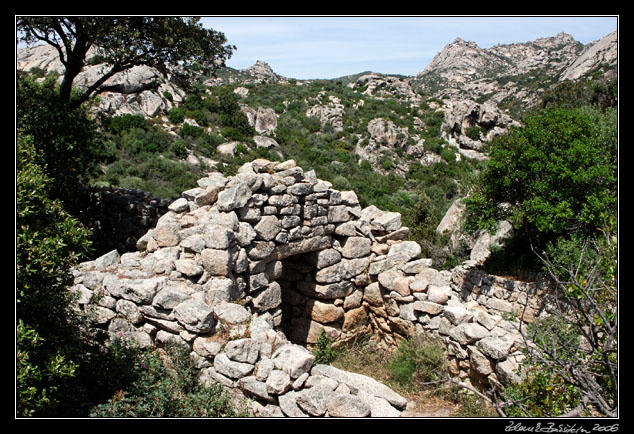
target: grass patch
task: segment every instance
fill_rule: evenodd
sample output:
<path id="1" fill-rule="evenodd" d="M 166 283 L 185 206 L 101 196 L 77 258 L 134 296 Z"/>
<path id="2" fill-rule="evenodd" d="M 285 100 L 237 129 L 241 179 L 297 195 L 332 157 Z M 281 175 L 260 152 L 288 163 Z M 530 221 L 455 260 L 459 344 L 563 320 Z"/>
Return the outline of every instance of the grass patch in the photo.
<path id="1" fill-rule="evenodd" d="M 442 380 L 445 369 L 445 350 L 443 345 L 434 341 L 425 335 L 418 335 L 401 341 L 397 349 L 390 357 L 388 361 L 387 366 L 391 376 L 400 384 L 405 387 L 416 387 L 416 383 L 433 382 Z"/>
<path id="2" fill-rule="evenodd" d="M 443 344 L 423 335 L 403 339 L 396 348 L 390 348 L 380 343 L 374 336 L 368 334 L 359 336 L 353 341 L 337 346 L 331 365 L 344 370 L 357 373 L 371 377 L 384 384 L 414 403 L 413 412 L 417 415 L 433 417 L 496 417 L 497 415 L 484 400 L 474 394 L 443 380 L 446 376 L 446 356 Z"/>

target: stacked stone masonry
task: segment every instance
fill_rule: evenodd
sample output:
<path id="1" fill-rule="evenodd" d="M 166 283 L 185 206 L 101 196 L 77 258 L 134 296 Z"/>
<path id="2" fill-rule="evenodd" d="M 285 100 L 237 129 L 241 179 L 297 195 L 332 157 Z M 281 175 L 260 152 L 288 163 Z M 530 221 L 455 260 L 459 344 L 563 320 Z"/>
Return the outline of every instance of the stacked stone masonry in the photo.
<path id="1" fill-rule="evenodd" d="M 93 245 L 97 252 L 104 253 L 115 249 L 122 252 L 135 250 L 138 239 L 157 224 L 158 218 L 167 212 L 170 200 L 153 197 L 148 193 L 138 189 L 129 189 L 117 188 L 111 189 L 103 187 L 84 192 L 82 204 L 82 220 L 94 233 Z"/>
<path id="2" fill-rule="evenodd" d="M 170 342 L 187 347 L 201 372 L 202 383 L 217 382 L 252 399 L 254 415 L 293 417 L 316 416 L 395 417 L 406 414 L 407 400 L 371 378 L 318 364 L 306 345 L 316 343 L 322 328 L 337 342 L 368 332 L 390 345 L 404 338 L 425 333 L 445 343 L 451 374 L 465 382 L 487 386 L 500 386 L 517 379 L 523 341 L 518 331 L 518 317 L 531 320 L 543 310 L 538 283 L 516 282 L 486 275 L 467 262 L 449 271 L 435 271 L 429 259 L 422 258 L 419 244 L 406 240 L 409 230 L 401 225 L 401 215 L 371 206 L 362 209 L 354 192 L 334 190 L 329 182 L 317 179 L 313 171 L 304 172 L 293 160 L 282 162 L 256 160 L 241 167 L 233 178 L 213 172 L 171 204 L 154 227 L 137 240 L 137 251 L 120 254 L 115 250 L 77 268 L 73 290 L 78 293 L 79 307 L 89 313 L 93 326 L 107 330 L 111 338 L 135 339 L 141 347 L 161 347 Z"/>

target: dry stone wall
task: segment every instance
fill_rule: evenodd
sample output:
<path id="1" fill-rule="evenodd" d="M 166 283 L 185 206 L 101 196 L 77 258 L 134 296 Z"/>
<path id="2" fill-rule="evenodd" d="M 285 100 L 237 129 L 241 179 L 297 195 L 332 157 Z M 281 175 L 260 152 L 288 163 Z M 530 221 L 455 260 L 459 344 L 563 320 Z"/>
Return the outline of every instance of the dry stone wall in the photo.
<path id="1" fill-rule="evenodd" d="M 121 252 L 135 250 L 138 239 L 147 233 L 147 231 L 155 227 L 159 218 L 167 212 L 170 200 L 154 197 L 148 193 L 138 189 L 110 188 L 96 188 L 83 192 L 82 197 L 82 221 L 94 232 L 93 246 L 98 253 L 106 253 L 112 250 L 117 250 Z"/>
<path id="2" fill-rule="evenodd" d="M 115 250 L 77 268 L 74 289 L 79 295 L 79 307 L 90 314 L 94 326 L 107 330 L 111 338 L 135 339 L 141 347 L 161 346 L 171 342 L 188 348 L 201 371 L 201 382 L 217 381 L 232 390 L 253 398 L 254 414 L 273 416 L 399 416 L 407 408 L 407 400 L 371 378 L 318 364 L 305 345 L 315 343 L 323 328 L 334 340 L 347 340 L 359 333 L 371 333 L 389 345 L 403 338 L 425 332 L 445 342 L 451 373 L 465 381 L 498 386 L 515 379 L 523 343 L 514 318 L 538 316 L 541 307 L 534 299 L 536 287 L 487 277 L 467 262 L 451 271 L 436 271 L 428 258 L 421 258 L 421 246 L 406 240 L 409 230 L 401 224 L 401 214 L 382 211 L 373 206 L 361 208 L 355 192 L 334 190 L 329 182 L 317 179 L 313 171 L 304 172 L 293 160 L 282 162 L 256 160 L 243 166 L 233 178 L 214 173 L 198 181 L 198 187 L 185 192 L 137 243 L 138 251 L 120 254 Z"/>

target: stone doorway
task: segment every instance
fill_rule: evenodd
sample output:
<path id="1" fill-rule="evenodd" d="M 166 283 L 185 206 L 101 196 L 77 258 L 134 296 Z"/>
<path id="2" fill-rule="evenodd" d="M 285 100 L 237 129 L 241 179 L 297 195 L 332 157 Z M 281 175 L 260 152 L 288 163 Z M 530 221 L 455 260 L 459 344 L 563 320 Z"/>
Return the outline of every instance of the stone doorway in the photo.
<path id="1" fill-rule="evenodd" d="M 282 276 L 276 281 L 280 284 L 282 291 L 282 319 L 280 328 L 291 342 L 303 345 L 316 343 L 323 328 L 332 337 L 338 337 L 341 333 L 344 317 L 343 298 L 331 298 L 332 294 L 317 292 L 324 287 L 316 282 L 317 265 L 320 257 L 337 255 L 335 251 L 326 250 L 293 256 L 282 261 Z M 337 286 L 352 289 L 352 284 L 348 282 Z M 342 295 L 349 291 L 344 291 Z"/>

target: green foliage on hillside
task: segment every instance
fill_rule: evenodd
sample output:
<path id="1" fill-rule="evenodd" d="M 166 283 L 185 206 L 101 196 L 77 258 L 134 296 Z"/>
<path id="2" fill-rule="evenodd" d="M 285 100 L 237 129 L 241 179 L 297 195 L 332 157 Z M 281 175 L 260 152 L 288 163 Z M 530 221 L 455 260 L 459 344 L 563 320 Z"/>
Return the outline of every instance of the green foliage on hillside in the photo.
<path id="1" fill-rule="evenodd" d="M 542 109 L 558 107 L 561 108 L 576 108 L 588 106 L 597 106 L 603 110 L 608 108 L 617 106 L 618 86 L 618 80 L 614 78 L 604 78 L 597 74 L 593 78 L 586 80 L 583 79 L 575 81 L 567 80 L 545 91 L 538 107 Z"/>
<path id="2" fill-rule="evenodd" d="M 373 205 L 385 210 L 401 212 L 405 224 L 410 228 L 411 236 L 423 246 L 423 254 L 433 258 L 439 268 L 449 258 L 442 237 L 435 232 L 436 227 L 454 199 L 466 192 L 482 163 L 465 159 L 457 161 L 454 153 L 440 137 L 443 113 L 430 108 L 425 101 L 417 107 L 396 98 L 378 98 L 361 94 L 363 88 L 345 86 L 341 80 L 317 80 L 302 85 L 270 83 L 245 85 L 250 93 L 241 101 L 253 107 L 274 108 L 278 114 L 278 126 L 273 137 L 280 146 L 285 159 L 292 158 L 305 170 L 315 170 L 317 177 L 332 182 L 335 189 L 356 191 L 362 207 Z M 405 156 L 402 148 L 392 149 L 382 147 L 378 166 L 374 167 L 369 161 L 361 160 L 355 151 L 355 147 L 367 145 L 370 137 L 367 128 L 369 122 L 376 117 L 391 121 L 398 127 L 406 127 L 410 136 L 417 135 L 425 142 L 425 149 L 443 156 L 442 162 L 425 167 L 410 156 Z M 335 131 L 329 123 L 321 125 L 319 119 L 305 115 L 308 108 L 314 105 L 326 105 L 332 101 L 330 97 L 338 100 L 343 107 L 343 131 Z M 231 157 L 223 156 L 218 168 L 226 174 L 232 175 L 242 163 L 258 156 L 275 160 L 280 157 L 251 151 Z M 425 128 L 419 129 L 414 126 L 415 116 L 423 122 Z M 396 169 L 405 163 L 408 168 L 403 172 Z M 410 137 L 408 145 L 414 144 Z"/>
<path id="3" fill-rule="evenodd" d="M 616 213 L 617 199 L 616 193 L 617 181 L 617 112 L 613 108 L 603 112 L 596 108 L 588 107 L 581 109 L 548 109 L 525 119 L 525 125 L 494 141 L 490 149 L 490 160 L 480 179 L 478 190 L 466 201 L 469 214 L 468 223 L 478 227 L 490 227 L 499 220 L 509 219 L 517 231 L 526 235 L 537 245 L 544 246 L 547 241 L 574 233 L 591 233 L 603 224 L 607 217 Z"/>
<path id="4" fill-rule="evenodd" d="M 38 152 L 34 154 L 35 161 L 52 180 L 50 188 L 52 197 L 61 199 L 69 207 L 76 196 L 78 184 L 85 183 L 96 170 L 98 161 L 104 158 L 104 150 L 96 139 L 95 124 L 88 114 L 88 106 L 74 109 L 67 105 L 60 104 L 58 100 L 58 86 L 53 76 L 49 76 L 40 83 L 32 76 L 20 73 L 17 80 L 16 99 L 16 123 L 18 131 L 26 136 L 30 136 Z"/>

